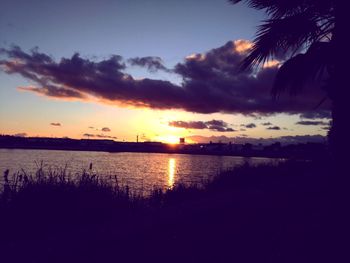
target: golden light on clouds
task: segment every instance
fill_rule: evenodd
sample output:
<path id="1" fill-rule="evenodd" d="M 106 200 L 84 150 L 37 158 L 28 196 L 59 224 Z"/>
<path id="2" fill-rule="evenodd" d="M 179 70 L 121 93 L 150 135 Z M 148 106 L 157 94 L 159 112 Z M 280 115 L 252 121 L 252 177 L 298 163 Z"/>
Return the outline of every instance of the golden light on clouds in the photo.
<path id="1" fill-rule="evenodd" d="M 240 52 L 238 53 L 242 53 L 248 51 L 253 45 L 253 43 L 247 40 L 243 40 L 242 39 L 234 41 L 235 47 L 235 51 Z"/>
<path id="2" fill-rule="evenodd" d="M 192 54 L 188 56 L 185 57 L 187 61 L 188 60 L 192 60 L 203 61 L 206 57 L 206 55 L 205 54 L 201 54 L 196 53 Z"/>

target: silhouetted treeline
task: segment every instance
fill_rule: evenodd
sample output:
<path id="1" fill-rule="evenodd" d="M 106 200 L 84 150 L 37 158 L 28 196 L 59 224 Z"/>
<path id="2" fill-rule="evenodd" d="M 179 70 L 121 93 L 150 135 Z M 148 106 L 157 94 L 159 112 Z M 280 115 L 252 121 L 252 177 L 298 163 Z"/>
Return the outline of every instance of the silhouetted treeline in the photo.
<path id="1" fill-rule="evenodd" d="M 143 152 L 166 153 L 200 154 L 209 155 L 223 155 L 259 157 L 290 158 L 305 158 L 309 159 L 322 158 L 328 155 L 328 148 L 327 144 L 321 143 L 304 143 L 285 145 L 277 142 L 270 145 L 255 145 L 248 143 L 244 144 L 222 143 L 194 144 L 169 144 L 158 142 L 119 142 L 111 140 L 87 139 L 53 138 L 31 137 L 18 137 L 6 135 L 0 135 L 0 148 L 7 148 L 11 149 L 15 148 L 24 149 L 38 149 L 61 150 L 95 151 L 118 152 Z"/>

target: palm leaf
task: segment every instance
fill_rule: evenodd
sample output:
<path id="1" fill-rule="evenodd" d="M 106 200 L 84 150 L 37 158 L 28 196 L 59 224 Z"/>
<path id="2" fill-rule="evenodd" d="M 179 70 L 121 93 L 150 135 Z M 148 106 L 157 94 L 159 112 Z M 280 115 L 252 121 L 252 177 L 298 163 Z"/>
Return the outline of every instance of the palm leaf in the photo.
<path id="1" fill-rule="evenodd" d="M 248 56 L 244 60 L 241 65 L 242 69 L 246 69 L 265 62 L 280 53 L 281 51 L 285 53 L 298 50 L 304 47 L 305 43 L 311 42 L 318 37 L 319 29 L 316 22 L 312 16 L 310 17 L 308 13 L 304 13 L 280 19 L 270 19 L 265 21 L 265 23 L 260 26 L 252 47 Z"/>
<path id="2" fill-rule="evenodd" d="M 335 2 L 334 0 L 228 0 L 234 4 L 241 2 L 246 2 L 249 7 L 259 10 L 264 10 L 270 17 L 275 19 L 284 17 L 285 16 L 290 16 L 299 13 L 307 11 L 317 14 L 319 16 L 321 16 L 329 14 L 331 10 L 334 10 Z"/>
<path id="3" fill-rule="evenodd" d="M 272 90 L 273 97 L 277 97 L 281 92 L 288 91 L 292 95 L 299 93 L 303 88 L 307 84 L 311 81 L 316 82 L 321 82 L 326 76 L 331 74 L 326 70 L 334 63 L 332 58 L 333 46 L 333 42 L 315 42 L 307 51 L 305 54 L 299 54 L 289 59 L 282 65 L 277 73 Z"/>

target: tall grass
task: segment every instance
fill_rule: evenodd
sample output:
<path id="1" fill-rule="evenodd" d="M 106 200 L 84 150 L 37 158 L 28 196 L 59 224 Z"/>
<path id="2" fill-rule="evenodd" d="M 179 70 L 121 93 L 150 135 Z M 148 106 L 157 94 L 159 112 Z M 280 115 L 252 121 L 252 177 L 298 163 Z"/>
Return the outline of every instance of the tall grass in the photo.
<path id="1" fill-rule="evenodd" d="M 23 169 L 12 174 L 7 169 L 3 176 L 2 191 L 0 191 L 0 199 L 3 202 L 9 202 L 18 195 L 26 195 L 43 192 L 47 195 L 50 190 L 54 193 L 60 192 L 64 201 L 64 195 L 68 195 L 74 192 L 80 195 L 89 195 L 104 196 L 113 200 L 123 200 L 126 202 L 143 204 L 142 206 L 152 204 L 162 204 L 175 202 L 212 193 L 218 191 L 229 191 L 240 190 L 250 188 L 258 188 L 261 190 L 280 190 L 284 187 L 298 187 L 299 191 L 302 187 L 307 190 L 317 187 L 315 184 L 324 183 L 331 178 L 329 176 L 332 172 L 331 164 L 320 161 L 292 161 L 254 165 L 247 162 L 239 166 L 221 172 L 210 180 L 203 181 L 201 185 L 196 185 L 186 186 L 182 184 L 176 184 L 173 188 L 164 190 L 160 188 L 156 188 L 144 197 L 132 191 L 127 185 L 120 186 L 116 175 L 110 176 L 102 176 L 92 170 L 91 165 L 89 170 L 84 169 L 79 173 L 72 174 L 68 172 L 67 165 L 61 168 L 51 169 L 45 170 L 43 163 L 39 164 L 37 171 L 33 174 L 27 172 Z"/>
<path id="2" fill-rule="evenodd" d="M 201 187 L 179 185 L 167 190 L 156 189 L 147 197 L 138 196 L 125 186 L 119 186 L 117 179 L 112 177 L 107 179 L 95 173 L 90 169 L 74 175 L 68 174 L 66 168 L 46 171 L 40 167 L 34 175 L 21 171 L 12 175 L 7 170 L 4 175 L 4 187 L 0 195 L 0 261 L 7 262 L 153 262 L 269 262 L 313 262 L 317 255 L 321 255 L 324 238 L 328 238 L 326 223 L 328 217 L 329 201 L 328 183 L 332 169 L 326 162 L 287 161 L 279 164 L 265 164 L 253 166 L 246 163 L 234 169 L 222 173 Z"/>

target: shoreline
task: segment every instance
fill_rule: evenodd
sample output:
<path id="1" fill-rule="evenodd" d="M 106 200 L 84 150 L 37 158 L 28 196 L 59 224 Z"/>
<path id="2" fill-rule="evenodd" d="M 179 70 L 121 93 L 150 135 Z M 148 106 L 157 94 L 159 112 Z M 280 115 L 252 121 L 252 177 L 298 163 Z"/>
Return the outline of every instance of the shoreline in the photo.
<path id="1" fill-rule="evenodd" d="M 279 142 L 268 145 L 255 145 L 247 143 L 246 144 L 224 143 L 219 142 L 215 143 L 191 144 L 169 144 L 158 142 L 119 142 L 111 140 L 80 139 L 58 138 L 19 137 L 9 136 L 0 136 L 0 149 L 30 149 L 53 150 L 76 151 L 117 152 L 161 153 L 174 154 L 208 155 L 219 156 L 259 157 L 268 158 L 280 158 L 307 159 L 322 158 L 330 154 L 326 144 L 318 143 L 308 143 L 283 145 Z"/>
<path id="2" fill-rule="evenodd" d="M 64 151 L 87 152 L 94 152 L 117 153 L 149 153 L 170 154 L 193 155 L 219 156 L 234 157 L 258 158 L 269 158 L 273 159 L 278 158 L 283 159 L 287 159 L 290 157 L 284 156 L 260 155 L 254 154 L 256 155 L 248 155 L 229 153 L 225 153 L 195 152 L 173 151 L 135 151 L 131 150 L 119 151 L 113 151 L 101 149 L 92 150 L 88 149 L 63 148 L 59 148 L 31 147 L 0 147 L 0 149 L 15 150 L 35 150 Z"/>

